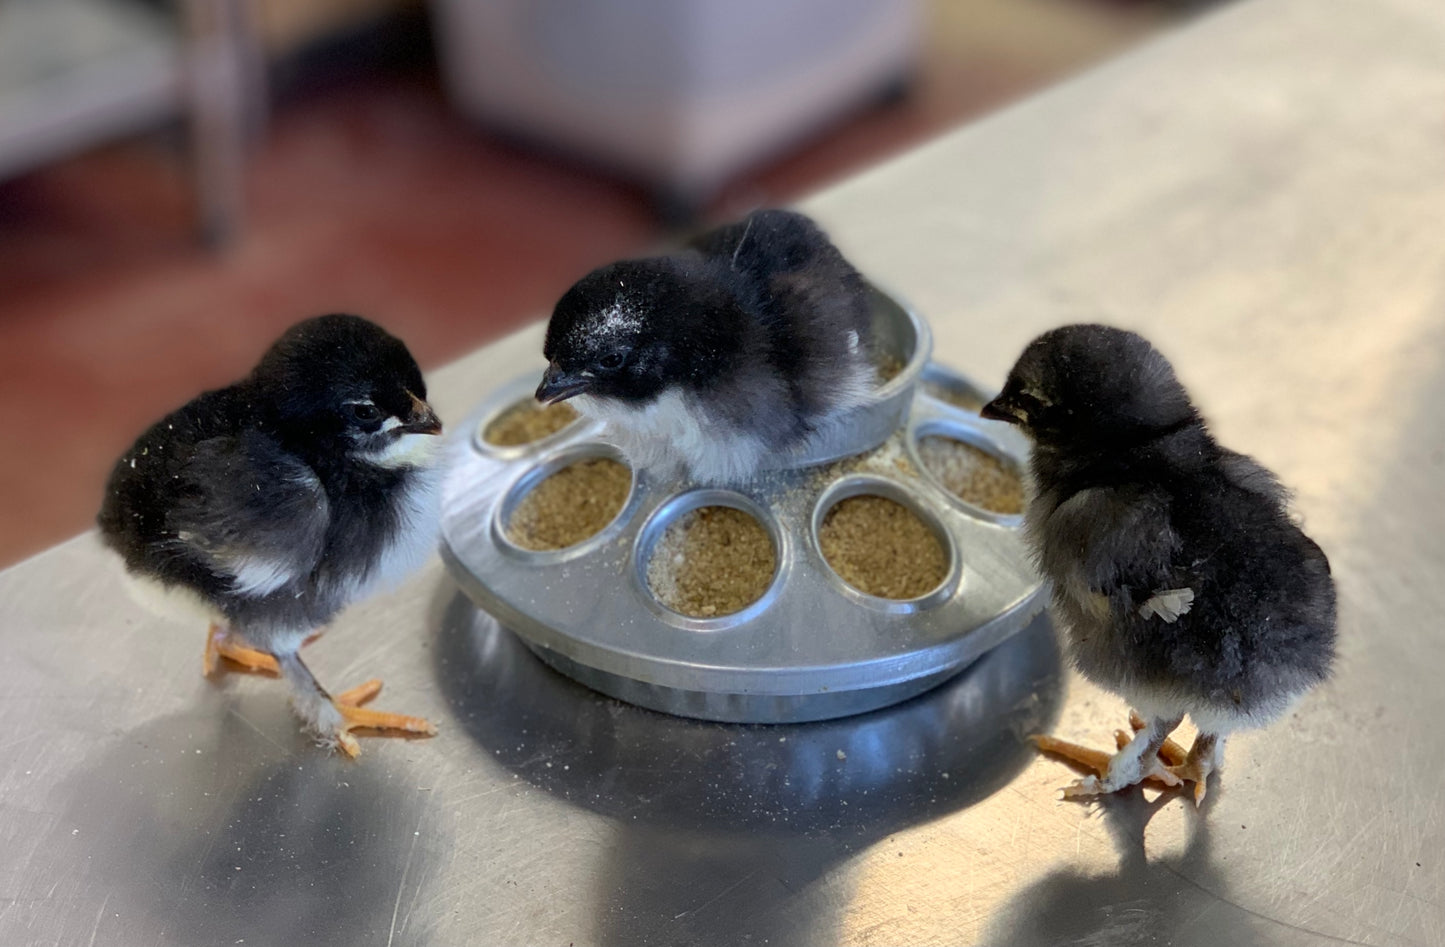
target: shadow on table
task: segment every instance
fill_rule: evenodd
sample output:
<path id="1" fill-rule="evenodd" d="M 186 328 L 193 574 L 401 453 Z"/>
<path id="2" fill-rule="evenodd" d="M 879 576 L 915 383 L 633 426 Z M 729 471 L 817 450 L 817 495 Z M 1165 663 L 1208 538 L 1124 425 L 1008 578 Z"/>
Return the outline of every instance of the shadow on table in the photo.
<path id="1" fill-rule="evenodd" d="M 1228 883 L 1211 854 L 1210 801 L 1199 812 L 1176 794 L 1164 794 L 1148 803 L 1137 787 L 1093 803 L 1120 854 L 1117 873 L 1093 874 L 1066 869 L 1052 873 L 1020 892 L 996 914 L 984 943 L 1021 947 L 1132 947 L 1167 943 L 1176 947 L 1215 947 L 1226 944 L 1308 945 L 1318 943 L 1321 935 L 1279 923 L 1257 915 L 1228 900 Z M 1146 853 L 1145 832 L 1149 820 L 1169 803 L 1188 805 L 1188 843 L 1179 855 L 1152 858 Z"/>
<path id="2" fill-rule="evenodd" d="M 1005 786 L 1033 757 L 1021 735 L 1048 727 L 1056 715 L 1060 694 L 1060 657 L 1051 627 L 1042 617 L 957 677 L 925 695 L 894 707 L 840 720 L 798 725 L 750 726 L 696 721 L 648 711 L 599 695 L 551 671 L 511 634 L 459 595 L 446 609 L 435 651 L 441 688 L 461 728 L 510 770 L 557 797 L 614 819 L 620 831 L 600 880 L 599 940 L 607 945 L 664 942 L 735 944 L 753 939 L 781 944 L 830 939 L 847 895 L 817 884 L 832 868 L 888 835 L 971 805 Z"/>
<path id="3" fill-rule="evenodd" d="M 81 875 L 63 882 L 83 884 L 100 906 L 92 943 L 211 943 L 347 945 L 385 940 L 400 877 L 416 843 L 414 833 L 419 817 L 378 767 L 357 766 L 320 751 L 297 729 L 279 684 L 273 690 L 251 694 L 220 692 L 189 713 L 161 717 L 126 733 L 96 766 L 66 783 L 55 826 L 46 844 L 59 863 L 84 866 Z M 284 746 L 263 733 L 296 733 Z M 81 943 L 87 932 L 73 932 Z"/>

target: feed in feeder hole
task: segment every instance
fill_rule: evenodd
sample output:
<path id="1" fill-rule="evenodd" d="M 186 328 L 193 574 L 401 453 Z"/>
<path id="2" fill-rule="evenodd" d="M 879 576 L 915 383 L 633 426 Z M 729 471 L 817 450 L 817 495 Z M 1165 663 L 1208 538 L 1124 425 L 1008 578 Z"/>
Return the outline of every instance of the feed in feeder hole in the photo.
<path id="1" fill-rule="evenodd" d="M 876 376 L 876 383 L 878 387 L 882 387 L 900 374 L 906 366 L 904 360 L 897 355 L 889 352 L 879 352 L 874 355 L 873 360 Z"/>
<path id="2" fill-rule="evenodd" d="M 569 405 L 562 403 L 542 406 L 529 397 L 509 407 L 486 426 L 481 437 L 486 443 L 501 447 L 519 446 L 536 442 L 565 428 L 577 419 L 577 412 Z"/>
<path id="3" fill-rule="evenodd" d="M 622 509 L 630 489 L 632 474 L 627 466 L 609 458 L 603 457 L 577 461 L 550 475 L 530 489 L 516 505 L 506 524 L 506 536 L 519 547 L 533 551 L 551 551 L 573 546 L 598 533 L 610 523 Z"/>
<path id="4" fill-rule="evenodd" d="M 646 572 L 648 585 L 659 602 L 689 617 L 706 618 L 736 613 L 754 602 L 766 592 L 776 567 L 776 551 L 767 530 L 749 513 L 728 506 L 709 506 L 687 512 L 669 524 L 652 549 Z"/>
<path id="5" fill-rule="evenodd" d="M 920 460 L 950 493 L 970 504 L 992 512 L 1007 515 L 1021 514 L 1024 508 L 1023 482 L 1013 464 L 975 446 L 951 437 L 932 435 L 920 439 L 917 446 Z"/>
<path id="6" fill-rule="evenodd" d="M 846 583 L 869 595 L 900 600 L 917 598 L 936 588 L 947 576 L 948 558 L 944 548 L 933 531 L 911 510 L 896 501 L 878 495 L 862 495 L 841 500 L 828 511 L 818 529 L 819 547 L 826 561 Z"/>
<path id="7" fill-rule="evenodd" d="M 921 383 L 925 393 L 933 398 L 972 413 L 977 413 L 983 406 L 986 399 L 972 391 L 961 386 L 947 384 L 943 382 L 925 379 Z"/>

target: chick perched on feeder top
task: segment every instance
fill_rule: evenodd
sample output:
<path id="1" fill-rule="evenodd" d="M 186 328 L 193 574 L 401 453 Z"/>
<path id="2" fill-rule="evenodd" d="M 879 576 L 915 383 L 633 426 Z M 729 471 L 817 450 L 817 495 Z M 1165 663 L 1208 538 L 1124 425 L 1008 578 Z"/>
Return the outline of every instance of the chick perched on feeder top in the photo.
<path id="1" fill-rule="evenodd" d="M 595 270 L 572 287 L 556 305 L 547 330 L 543 353 L 551 363 L 535 395 L 547 404 L 570 398 L 581 413 L 605 420 L 632 460 L 641 464 L 677 463 L 703 482 L 741 482 L 755 476 L 767 456 L 794 451 L 868 398 L 875 374 L 870 355 L 870 312 L 864 280 L 808 217 L 787 211 L 765 210 L 701 236 L 682 251 L 652 258 L 622 261 Z"/>
<path id="2" fill-rule="evenodd" d="M 1328 676 L 1335 652 L 1335 592 L 1326 555 L 1289 518 L 1286 493 L 1272 474 L 1248 457 L 1223 448 L 1212 438 L 1166 359 L 1135 333 L 1101 326 L 1077 325 L 1053 330 L 1032 341 L 1016 363 L 1001 394 L 982 409 L 982 416 L 1017 424 L 1033 439 L 1031 464 L 1036 490 L 1025 512 L 1027 533 L 1043 573 L 1053 581 L 1054 606 L 1066 630 L 1075 664 L 1086 678 L 1125 697 L 1144 719 L 1138 734 L 1112 758 L 1047 737 L 1038 745 L 1101 770 L 1064 790 L 1067 796 L 1109 793 L 1149 778 L 1171 785 L 1191 780 L 1197 803 L 1204 797 L 1208 774 L 1220 766 L 1225 737 L 1236 729 L 1264 726 L 1281 715 L 1296 698 Z M 1165 767 L 1158 752 L 1187 712 L 1200 731 L 1186 761 Z"/>

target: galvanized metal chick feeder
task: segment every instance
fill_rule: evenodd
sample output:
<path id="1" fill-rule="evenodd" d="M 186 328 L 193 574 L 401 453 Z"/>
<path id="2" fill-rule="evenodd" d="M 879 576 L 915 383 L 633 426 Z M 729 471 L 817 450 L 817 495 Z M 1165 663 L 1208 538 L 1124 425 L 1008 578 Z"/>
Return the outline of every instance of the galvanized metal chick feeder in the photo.
<path id="1" fill-rule="evenodd" d="M 498 447 L 481 438 L 488 423 L 534 391 L 540 369 L 503 385 L 481 403 L 452 443 L 453 462 L 443 494 L 443 557 L 463 590 L 554 668 L 606 694 L 666 713 L 720 721 L 778 723 L 825 719 L 868 711 L 912 697 L 945 680 L 1019 630 L 1043 607 L 1042 583 L 1030 563 L 1019 532 L 1021 517 L 1000 515 L 969 505 L 943 488 L 918 458 L 917 440 L 936 433 L 971 443 L 1022 466 L 1025 445 L 1014 432 L 929 394 L 941 387 L 980 393 L 970 381 L 930 361 L 931 336 L 925 323 L 895 296 L 872 291 L 875 345 L 905 366 L 844 424 L 752 483 L 736 488 L 706 487 L 632 466 L 618 449 L 603 439 L 601 425 L 584 418 L 529 445 Z M 729 506 L 750 514 L 768 531 L 777 557 L 769 590 L 740 612 L 698 619 L 674 611 L 654 597 L 645 576 L 652 549 L 670 523 L 703 506 Z M 944 548 L 949 567 L 943 582 L 917 599 L 895 600 L 871 596 L 848 584 L 828 565 L 819 548 L 818 529 L 832 505 L 857 494 L 876 494 L 901 503 L 927 524 Z M 572 547 L 544 552 L 526 551 L 509 540 L 505 526 L 521 498 L 554 471 L 591 457 L 608 457 L 632 467 L 632 488 L 620 511 L 604 529 Z"/>

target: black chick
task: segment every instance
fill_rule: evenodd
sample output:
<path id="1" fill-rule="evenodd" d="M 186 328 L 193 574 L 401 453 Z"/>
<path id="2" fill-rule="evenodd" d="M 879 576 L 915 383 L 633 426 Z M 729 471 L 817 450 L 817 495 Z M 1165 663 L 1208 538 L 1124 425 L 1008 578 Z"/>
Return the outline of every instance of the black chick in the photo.
<path id="1" fill-rule="evenodd" d="M 743 481 L 755 475 L 769 455 L 796 451 L 870 395 L 875 375 L 869 354 L 871 321 L 865 281 L 808 217 L 784 210 L 765 210 L 700 237 L 683 251 L 664 256 L 617 262 L 594 271 L 573 286 L 556 305 L 547 330 L 543 353 L 551 363 L 535 397 L 547 403 L 573 398 L 582 414 L 604 419 L 636 463 L 681 462 L 698 481 Z"/>
<path id="2" fill-rule="evenodd" d="M 983 416 L 1017 424 L 1032 438 L 1033 492 L 1026 511 L 1026 531 L 1042 571 L 1052 581 L 1054 606 L 1070 641 L 1073 660 L 1084 676 L 1130 701 L 1145 725 L 1097 777 L 1087 777 L 1067 789 L 1066 796 L 1110 792 L 1149 778 L 1176 785 L 1181 778 L 1194 782 L 1196 803 L 1203 799 L 1208 773 L 1220 765 L 1225 737 L 1237 729 L 1263 726 L 1281 715 L 1292 701 L 1328 676 L 1335 652 L 1335 592 L 1326 555 L 1289 517 L 1286 492 L 1268 469 L 1214 441 L 1165 357 L 1135 333 L 1097 325 L 1073 325 L 1050 331 L 1030 343 L 1014 367 L 1001 394 L 983 409 Z M 1187 712 L 1200 731 L 1184 765 L 1164 767 L 1157 752 Z M 1050 740 L 1050 747 L 1089 764 L 1086 749 Z"/>
<path id="3" fill-rule="evenodd" d="M 294 707 L 314 734 L 353 757 L 360 751 L 352 728 L 435 733 L 428 721 L 361 708 L 381 687 L 374 679 L 333 699 L 317 682 L 297 653 L 342 607 L 399 578 L 421 563 L 436 547 L 441 423 L 427 403 L 423 377 L 403 342 L 356 315 L 327 315 L 295 324 L 271 347 L 248 378 L 226 388 L 205 393 L 155 424 L 119 459 L 110 477 L 98 521 L 103 541 L 122 556 L 130 577 L 160 605 L 190 605 L 210 618 L 204 668 L 209 676 L 224 658 L 247 669 L 281 675 L 289 685 Z"/>

